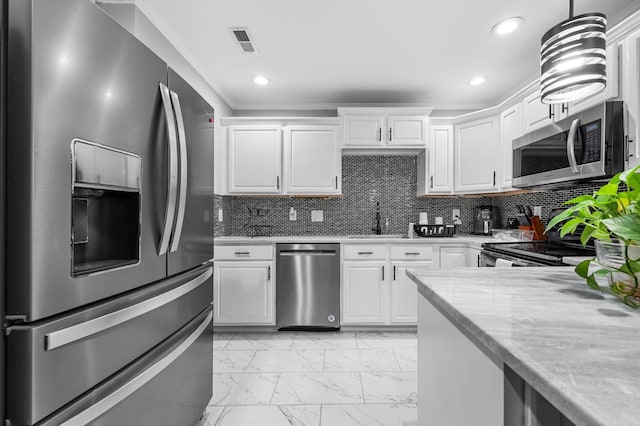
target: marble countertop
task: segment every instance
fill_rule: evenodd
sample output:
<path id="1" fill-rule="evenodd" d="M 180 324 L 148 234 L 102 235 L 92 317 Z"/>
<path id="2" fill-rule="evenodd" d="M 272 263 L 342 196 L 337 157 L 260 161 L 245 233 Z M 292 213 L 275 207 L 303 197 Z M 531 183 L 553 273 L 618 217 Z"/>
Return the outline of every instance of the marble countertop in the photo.
<path id="1" fill-rule="evenodd" d="M 492 237 L 473 235 L 455 235 L 452 237 L 426 237 L 428 238 L 419 237 L 409 238 L 405 236 L 377 236 L 372 234 L 365 236 L 326 235 L 320 236 L 307 235 L 297 236 L 248 237 L 242 236 L 236 236 L 214 237 L 214 244 L 219 245 L 224 245 L 241 244 L 245 245 L 268 244 L 289 242 L 292 243 L 339 243 L 346 244 L 351 243 L 360 244 L 364 243 L 375 244 L 383 244 L 387 243 L 398 244 L 432 244 L 447 245 L 466 244 L 474 248 L 480 249 L 483 243 L 488 242 L 495 241 Z"/>
<path id="2" fill-rule="evenodd" d="M 478 345 L 484 347 L 508 365 L 577 425 L 638 425 L 637 401 L 640 394 L 640 370 L 636 364 L 640 359 L 640 312 L 627 307 L 608 294 L 592 290 L 575 273 L 571 267 L 524 268 L 464 268 L 444 270 L 409 270 L 408 275 L 417 283 L 420 294 L 433 304 Z"/>

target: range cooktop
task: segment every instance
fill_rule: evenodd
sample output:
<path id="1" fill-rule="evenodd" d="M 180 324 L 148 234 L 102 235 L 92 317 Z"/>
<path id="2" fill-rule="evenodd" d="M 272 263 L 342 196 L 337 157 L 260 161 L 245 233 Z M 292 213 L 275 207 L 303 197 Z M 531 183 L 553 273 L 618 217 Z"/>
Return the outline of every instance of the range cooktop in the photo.
<path id="1" fill-rule="evenodd" d="M 584 247 L 578 243 L 555 242 L 543 241 L 533 241 L 529 242 L 506 242 L 486 243 L 482 245 L 483 250 L 491 251 L 525 259 L 537 259 L 560 264 L 563 257 L 576 256 L 595 256 L 595 250 L 593 246 Z"/>

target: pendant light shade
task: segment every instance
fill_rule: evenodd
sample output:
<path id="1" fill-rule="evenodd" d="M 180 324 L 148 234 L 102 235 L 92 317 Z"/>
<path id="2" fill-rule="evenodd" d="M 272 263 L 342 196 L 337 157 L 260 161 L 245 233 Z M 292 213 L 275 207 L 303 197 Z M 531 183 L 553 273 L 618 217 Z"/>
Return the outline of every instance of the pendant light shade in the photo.
<path id="1" fill-rule="evenodd" d="M 585 14 L 573 17 L 571 4 L 570 18 L 560 23 L 545 33 L 541 40 L 541 102 L 548 104 L 562 103 L 582 99 L 603 90 L 606 86 L 606 18 L 604 14 L 598 13 Z"/>

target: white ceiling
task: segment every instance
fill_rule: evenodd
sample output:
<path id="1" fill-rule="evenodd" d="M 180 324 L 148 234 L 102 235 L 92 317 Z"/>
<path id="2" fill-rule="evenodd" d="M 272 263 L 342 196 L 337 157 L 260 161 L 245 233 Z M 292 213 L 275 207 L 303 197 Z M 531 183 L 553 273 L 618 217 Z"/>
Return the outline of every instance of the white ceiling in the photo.
<path id="1" fill-rule="evenodd" d="M 568 0 L 399 0 L 393 1 L 365 0 L 325 0 L 317 1 L 283 0 L 135 0 L 138 6 L 182 53 L 233 109 L 329 109 L 345 105 L 370 104 L 398 104 L 431 106 L 437 109 L 478 109 L 495 105 L 538 77 L 540 36 L 549 28 L 568 17 Z M 607 15 L 610 27 L 640 8 L 639 0 L 576 0 L 574 13 L 601 12 Z M 510 16 L 523 16 L 525 24 L 511 36 L 499 37 L 490 33 L 491 26 Z M 228 27 L 247 27 L 258 51 L 252 54 L 242 53 Z M 272 81 L 267 87 L 258 87 L 250 80 L 254 74 L 264 74 Z M 470 87 L 467 82 L 476 75 L 484 75 L 488 81 L 482 86 Z"/>

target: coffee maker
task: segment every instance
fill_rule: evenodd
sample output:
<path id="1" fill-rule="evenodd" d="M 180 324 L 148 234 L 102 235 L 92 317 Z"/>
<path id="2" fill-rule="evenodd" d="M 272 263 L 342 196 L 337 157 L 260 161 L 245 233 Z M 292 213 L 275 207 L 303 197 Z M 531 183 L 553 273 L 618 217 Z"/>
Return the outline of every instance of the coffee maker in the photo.
<path id="1" fill-rule="evenodd" d="M 498 207 L 487 205 L 474 207 L 473 222 L 473 234 L 486 235 L 490 235 L 492 229 L 501 227 L 500 213 Z"/>

